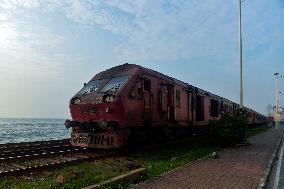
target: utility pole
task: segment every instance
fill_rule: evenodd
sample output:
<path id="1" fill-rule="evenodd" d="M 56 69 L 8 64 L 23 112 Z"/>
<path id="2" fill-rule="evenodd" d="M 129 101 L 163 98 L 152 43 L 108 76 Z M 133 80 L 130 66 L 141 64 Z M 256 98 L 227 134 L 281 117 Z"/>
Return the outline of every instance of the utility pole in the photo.
<path id="1" fill-rule="evenodd" d="M 239 22 L 238 27 L 239 25 L 239 51 L 240 55 L 239 53 L 240 58 L 239 56 L 240 64 L 240 108 L 243 108 L 243 78 L 242 61 L 242 26 L 241 22 L 242 24 L 241 15 L 242 15 L 241 8 L 241 3 L 243 2 L 242 0 L 238 0 L 238 3 L 239 7 L 238 5 Z"/>
<path id="2" fill-rule="evenodd" d="M 280 113 L 280 107 L 281 107 L 280 103 L 281 93 L 283 92 L 279 91 L 278 94 L 278 106 L 277 104 L 278 109 L 277 111 L 279 115 Z"/>
<path id="3" fill-rule="evenodd" d="M 275 73 L 274 75 L 276 76 L 276 100 L 275 105 L 276 103 L 275 107 L 275 111 L 277 115 L 278 111 L 278 77 L 279 73 Z"/>
<path id="4" fill-rule="evenodd" d="M 275 108 L 274 119 L 276 128 L 278 128 L 278 77 L 279 73 L 278 73 L 273 74 L 277 77 L 275 78 L 276 80 L 276 97 Z"/>

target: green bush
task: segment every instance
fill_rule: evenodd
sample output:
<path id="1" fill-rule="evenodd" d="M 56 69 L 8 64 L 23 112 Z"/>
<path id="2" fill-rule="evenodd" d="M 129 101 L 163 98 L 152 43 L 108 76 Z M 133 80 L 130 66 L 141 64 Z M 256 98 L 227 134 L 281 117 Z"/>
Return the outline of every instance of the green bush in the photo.
<path id="1" fill-rule="evenodd" d="M 217 121 L 213 120 L 210 121 L 207 127 L 207 131 L 209 136 L 210 141 L 216 144 L 223 146 L 228 146 L 240 143 L 242 143 L 246 142 L 247 138 L 247 134 L 246 134 L 248 123 L 247 114 L 244 109 L 239 109 L 233 114 L 225 113 L 223 114 L 221 119 Z"/>

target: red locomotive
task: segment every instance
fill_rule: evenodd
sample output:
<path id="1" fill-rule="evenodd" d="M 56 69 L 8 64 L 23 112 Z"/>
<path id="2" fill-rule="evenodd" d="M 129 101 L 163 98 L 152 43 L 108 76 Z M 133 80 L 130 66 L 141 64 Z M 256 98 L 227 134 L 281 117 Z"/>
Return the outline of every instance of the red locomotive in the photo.
<path id="1" fill-rule="evenodd" d="M 221 118 L 221 112 L 233 112 L 240 106 L 231 101 L 208 92 L 155 71 L 136 65 L 126 63 L 112 68 L 97 74 L 70 100 L 70 109 L 72 121 L 66 120 L 65 125 L 67 128 L 72 127 L 71 141 L 72 145 L 76 146 L 96 148 L 115 148 L 123 146 L 126 142 L 130 135 L 143 138 L 150 133 L 154 136 L 166 134 L 170 131 L 178 133 L 184 133 L 188 132 L 193 128 L 199 128 L 207 124 L 211 120 L 217 120 Z M 266 117 L 252 110 L 245 108 L 249 113 L 249 117 L 250 123 L 261 123 L 266 122 Z"/>

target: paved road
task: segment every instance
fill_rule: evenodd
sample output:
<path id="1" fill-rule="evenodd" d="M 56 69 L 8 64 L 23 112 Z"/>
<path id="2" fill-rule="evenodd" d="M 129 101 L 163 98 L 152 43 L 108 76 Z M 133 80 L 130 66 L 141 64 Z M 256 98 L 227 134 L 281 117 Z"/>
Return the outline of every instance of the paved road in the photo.
<path id="1" fill-rule="evenodd" d="M 144 182 L 131 187 L 137 189 L 180 189 L 178 188 L 185 189 L 189 188 L 196 189 L 251 189 L 257 188 L 261 178 L 264 176 L 264 172 L 275 148 L 282 134 L 283 128 L 275 129 L 277 128 L 272 128 L 265 132 L 250 138 L 249 141 L 251 145 L 234 148 L 225 149 L 219 152 L 219 159 L 205 159 L 197 161 L 179 168 L 154 179 Z"/>

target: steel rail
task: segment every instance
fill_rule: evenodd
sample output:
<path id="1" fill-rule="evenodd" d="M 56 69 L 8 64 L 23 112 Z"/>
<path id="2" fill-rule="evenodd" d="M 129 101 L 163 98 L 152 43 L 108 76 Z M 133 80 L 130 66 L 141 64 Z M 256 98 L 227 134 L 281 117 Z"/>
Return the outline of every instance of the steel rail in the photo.
<path id="1" fill-rule="evenodd" d="M 38 166 L 23 167 L 14 169 L 11 169 L 0 172 L 0 177 L 9 176 L 23 175 L 23 174 L 39 172 L 46 170 L 55 169 L 68 165 L 74 165 L 90 161 L 106 159 L 112 158 L 112 159 L 116 157 L 110 156 L 99 155 L 97 156 L 82 157 L 75 159 L 63 160 L 58 162 L 46 164 L 42 164 Z"/>
<path id="2" fill-rule="evenodd" d="M 60 140 L 56 140 L 42 141 L 26 142 L 16 143 L 12 143 L 0 144 L 0 151 L 7 150 L 5 149 L 10 149 L 8 150 L 14 149 L 26 147 L 30 148 L 35 147 L 47 146 L 49 145 L 70 144 L 70 139 L 64 139 Z"/>
<path id="3" fill-rule="evenodd" d="M 0 163 L 14 162 L 19 161 L 37 159 L 47 158 L 50 157 L 59 156 L 65 154 L 75 153 L 84 152 L 88 150 L 85 148 L 75 148 L 71 146 L 66 147 L 64 146 L 59 146 L 61 147 L 51 148 L 47 148 L 35 150 L 25 151 L 20 151 L 9 153 L 0 154 Z"/>
<path id="4" fill-rule="evenodd" d="M 25 153 L 40 151 L 46 151 L 54 149 L 67 148 L 69 148 L 74 147 L 69 144 L 65 145 L 58 145 L 42 146 L 38 147 L 38 146 L 20 148 L 6 149 L 1 151 L 0 149 L 0 158 L 3 155 L 10 154 L 14 154 Z"/>

